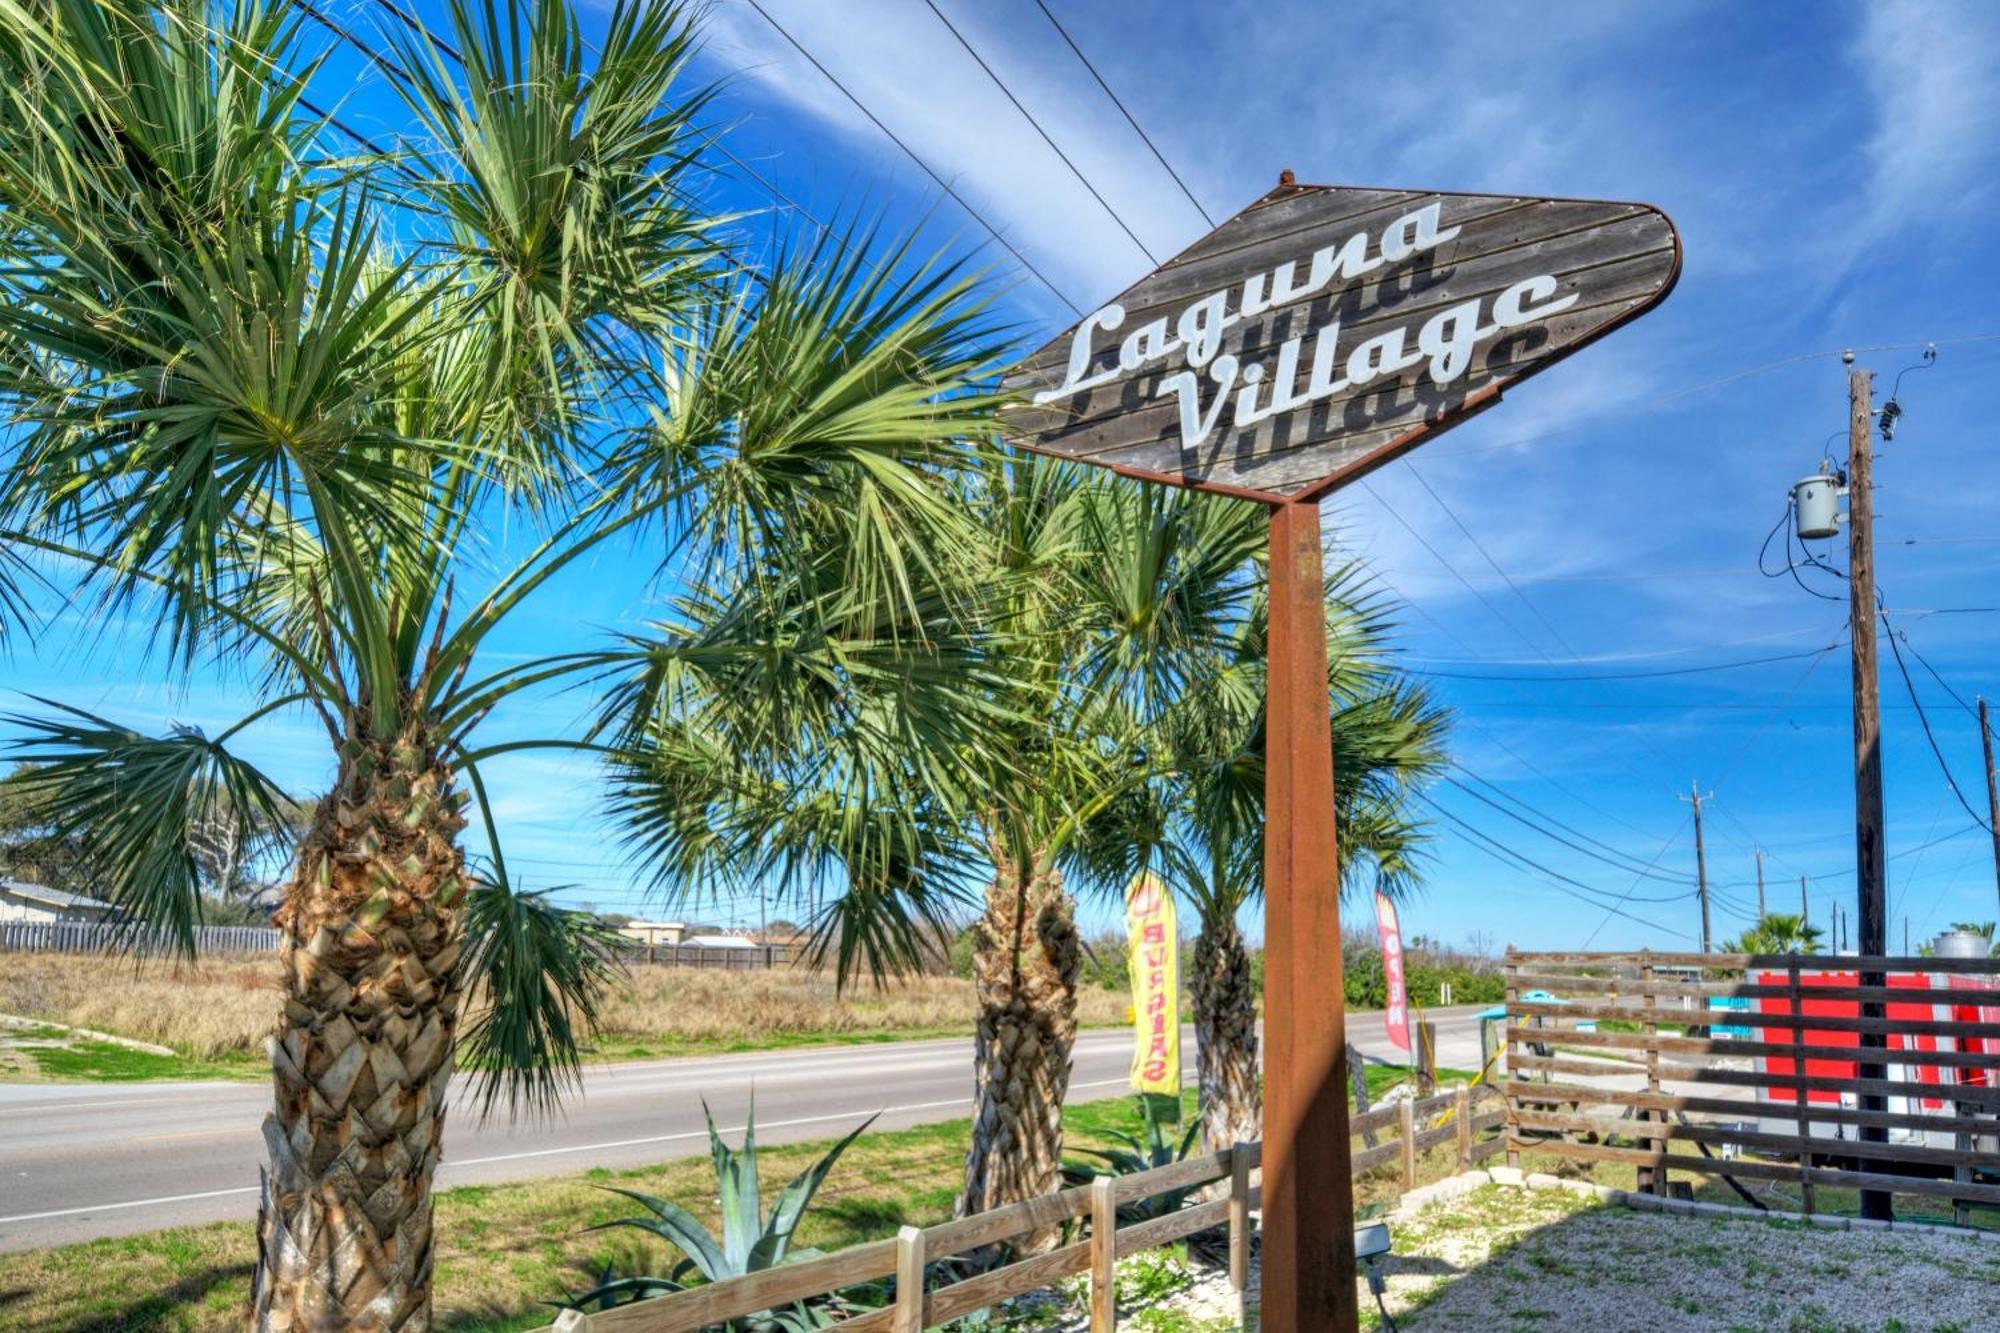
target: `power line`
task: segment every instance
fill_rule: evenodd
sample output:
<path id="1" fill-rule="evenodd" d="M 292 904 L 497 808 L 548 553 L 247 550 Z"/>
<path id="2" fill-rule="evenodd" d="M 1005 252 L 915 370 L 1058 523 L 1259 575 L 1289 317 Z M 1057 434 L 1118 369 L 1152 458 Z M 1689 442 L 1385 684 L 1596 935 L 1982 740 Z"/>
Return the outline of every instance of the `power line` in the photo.
<path id="1" fill-rule="evenodd" d="M 1487 854 L 1518 870 L 1522 864 L 1550 878 L 1543 880 L 1547 887 L 1595 906 L 1605 906 L 1592 895 L 1610 896 L 1607 892 L 1561 875 L 1505 846 L 1427 798 L 1420 797 L 1435 811 L 1456 826 L 1460 837 Z M 1613 914 L 1667 934 L 1682 938 L 1694 938 L 1690 933 L 1672 928 L 1625 911 L 1614 904 L 1607 909 Z"/>
<path id="2" fill-rule="evenodd" d="M 1784 697 L 1767 715 L 1762 723 L 1744 737 L 1723 773 L 1721 783 L 1725 786 L 1735 774 L 1755 743 L 1780 715 L 1790 708 L 1792 701 L 1831 651 L 1830 647 L 1821 650 L 1800 674 Z M 1586 948 L 1610 921 L 1608 913 L 1585 941 Z M 1722 808 L 1725 815 L 1740 826 L 1725 802 Z M 1680 827 L 1685 828 L 1695 823 L 1692 811 L 1688 821 Z M 1627 890 L 1628 895 L 1638 886 L 1637 878 Z M 1659 857 L 1655 857 L 1655 864 L 1666 853 L 1664 847 Z"/>
<path id="3" fill-rule="evenodd" d="M 758 0 L 745 0 L 751 7 L 824 77 L 836 87 L 861 113 L 1021 264 L 1023 268 L 1079 318 L 1084 312 L 1037 268 L 949 183 L 934 170 L 782 25 L 769 14 Z"/>
<path id="4" fill-rule="evenodd" d="M 1414 675 L 1444 679 L 1556 684 L 1664 678 L 1733 670 L 1818 657 L 1840 645 L 1838 640 L 1821 648 L 1706 665 L 1632 672 L 1551 675 L 1461 672 L 1402 666 L 1401 670 Z"/>
<path id="5" fill-rule="evenodd" d="M 1976 720 L 1978 716 L 1978 709 L 1966 701 L 1922 654 L 1908 638 L 1907 633 L 1891 628 L 1891 637 L 1901 638 L 1903 644 L 1945 692 L 1970 716 Z M 1886 626 L 1888 612 L 1884 609 L 1882 613 Z M 1912 614 L 1900 610 L 1899 614 Z"/>
<path id="6" fill-rule="evenodd" d="M 1441 780 L 1518 823 L 1580 854 L 1625 873 L 1632 873 L 1634 867 L 1553 832 L 1522 815 L 1509 810 L 1497 802 L 1448 775 Z M 1687 882 L 1681 877 L 1655 873 L 1649 867 L 1638 870 L 1639 877 L 1680 885 Z M 1630 901 L 1653 902 L 1681 901 L 1690 895 L 1685 892 L 1666 896 L 1628 897 Z"/>
<path id="7" fill-rule="evenodd" d="M 1099 87 L 1116 107 L 1210 228 L 1219 225 L 1179 174 L 1073 38 L 1042 0 L 1036 0 L 1037 7 L 1094 79 Z"/>
<path id="8" fill-rule="evenodd" d="M 1918 694 L 1899 645 L 1900 634 L 1890 621 L 1886 611 L 1878 611 L 1893 657 L 1917 715 L 1924 735 L 1944 777 L 1947 786 L 1960 805 L 1979 827 L 1991 832 L 1991 827 L 1964 796 L 1943 753 Z"/>
<path id="9" fill-rule="evenodd" d="M 1042 139 L 1153 266 L 1157 267 L 1160 261 L 1057 143 L 1054 139 L 940 8 L 935 0 L 925 0 L 926 5 Z"/>
<path id="10" fill-rule="evenodd" d="M 1453 760 L 1451 764 L 1472 781 L 1545 821 L 1580 839 L 1630 863 L 1638 863 L 1638 857 L 1566 823 L 1499 785 L 1473 772 L 1459 760 Z M 1651 835 L 1631 825 L 1625 826 L 1650 839 Z"/>

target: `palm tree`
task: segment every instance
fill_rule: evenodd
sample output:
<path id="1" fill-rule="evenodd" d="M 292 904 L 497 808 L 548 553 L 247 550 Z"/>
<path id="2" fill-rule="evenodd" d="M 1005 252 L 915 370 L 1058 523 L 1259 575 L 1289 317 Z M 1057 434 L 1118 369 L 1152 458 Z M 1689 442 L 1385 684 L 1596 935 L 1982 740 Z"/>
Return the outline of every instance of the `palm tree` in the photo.
<path id="1" fill-rule="evenodd" d="M 1740 937 L 1726 946 L 1724 952 L 1769 955 L 1795 953 L 1808 955 L 1818 953 L 1824 932 L 1798 914 L 1767 913 L 1754 925 L 1746 929 Z"/>
<path id="2" fill-rule="evenodd" d="M 1138 871 L 1156 868 L 1194 908 L 1199 924 L 1188 977 L 1205 1142 L 1213 1151 L 1259 1137 L 1261 1119 L 1256 1000 L 1250 953 L 1237 918 L 1261 897 L 1263 877 L 1265 590 L 1260 557 L 1265 517 L 1251 506 L 1197 495 L 1153 493 L 1125 499 L 1124 539 L 1103 544 L 1116 554 L 1098 588 L 1118 609 L 1101 620 L 1114 627 L 1167 626 L 1165 632 L 1115 630 L 1105 648 L 1119 662 L 1156 762 L 1156 777 L 1113 804 L 1088 833 L 1083 854 L 1100 889 L 1120 889 Z M 1424 691 L 1396 673 L 1387 658 L 1391 619 L 1352 566 L 1329 571 L 1324 587 L 1334 754 L 1337 839 L 1343 891 L 1370 886 L 1399 899 L 1415 887 L 1425 832 L 1408 810 L 1414 786 L 1443 766 L 1446 715 Z"/>
<path id="3" fill-rule="evenodd" d="M 975 909 L 975 1116 L 959 1210 L 970 1213 L 1045 1194 L 1060 1186 L 1062 1106 L 1067 1092 L 1082 950 L 1059 858 L 1081 815 L 1123 776 L 1117 739 L 1101 732 L 1085 697 L 1062 687 L 1080 640 L 1072 633 L 1083 493 L 1073 468 L 991 452 L 958 483 L 954 499 L 972 529 L 967 540 L 939 553 L 928 600 L 889 602 L 842 593 L 840 614 L 827 614 L 828 599 L 845 586 L 844 559 L 829 547 L 819 568 L 751 573 L 657 629 L 654 645 L 675 663 L 621 695 L 605 725 L 635 766 L 619 790 L 620 817 L 645 831 L 662 886 L 692 895 L 760 884 L 808 916 L 814 956 L 835 960 L 842 982 L 911 969 L 968 909 Z M 710 638 L 813 646 L 830 669 L 792 674 L 773 689 L 688 664 Z"/>
<path id="4" fill-rule="evenodd" d="M 275 1039 L 254 1310 L 259 1327 L 428 1327 L 432 1268 L 432 1189 L 453 1065 L 475 1069 L 485 1110 L 543 1108 L 569 1084 L 609 960 L 590 921 L 512 883 L 482 773 L 490 760 L 536 746 L 615 750 L 616 734 L 487 737 L 481 723 L 527 690 L 596 681 L 613 696 L 680 670 L 771 676 L 848 668 L 814 653 L 815 625 L 890 606 L 905 627 L 932 619 L 919 552 L 956 542 L 948 442 L 984 430 L 992 344 L 966 276 L 892 250 L 871 262 L 867 236 L 782 247 L 758 273 L 731 261 L 721 220 L 699 203 L 702 91 L 679 90 L 696 38 L 681 8 L 619 0 L 590 59 L 569 3 L 452 0 L 450 36 L 462 69 L 425 36 L 385 32 L 415 133 L 392 152 L 349 143 L 301 102 L 315 68 L 292 0 L 0 0 L 0 397 L 8 424 L 0 507 L 11 569 L 30 554 L 104 609 L 144 613 L 173 662 L 246 668 L 263 694 L 251 715 L 211 736 L 190 727 L 151 737 L 58 703 L 15 721 L 35 792 L 49 799 L 123 915 L 192 951 L 201 908 L 192 833 L 234 813 L 277 817 L 283 794 L 234 747 L 256 722 L 301 712 L 323 724 L 335 777 L 297 850 L 277 921 L 285 932 L 283 1010 Z M 589 554 L 633 549 L 687 597 L 758 569 L 797 583 L 824 576 L 827 545 L 844 560 L 837 589 L 796 607 L 800 641 L 607 642 L 522 662 L 481 650 L 561 572 Z M 905 721 L 919 727 L 949 703 L 947 680 Z M 476 816 L 488 851 L 474 861 L 460 835 Z M 530 533 L 524 557 L 491 533 Z"/>

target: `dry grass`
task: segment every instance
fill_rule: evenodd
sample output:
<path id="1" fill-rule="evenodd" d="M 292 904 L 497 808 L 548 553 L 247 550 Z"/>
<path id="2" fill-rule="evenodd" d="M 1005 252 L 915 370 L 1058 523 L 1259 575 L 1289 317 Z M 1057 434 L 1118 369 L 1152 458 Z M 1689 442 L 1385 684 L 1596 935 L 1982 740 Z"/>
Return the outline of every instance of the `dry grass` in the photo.
<path id="1" fill-rule="evenodd" d="M 795 1041 L 890 1036 L 944 1036 L 970 1033 L 974 1002 L 971 983 L 954 977 L 922 977 L 877 989 L 864 984 L 840 994 L 830 974 L 787 970 L 734 972 L 641 966 L 606 1006 L 602 1015 L 607 1047 L 626 1041 L 689 1045 L 699 1048 L 778 1045 Z M 1082 1021 L 1088 1025 L 1124 1022 L 1126 995 L 1088 987 L 1081 994 Z"/>
<path id="2" fill-rule="evenodd" d="M 924 977 L 877 989 L 864 984 L 840 996 L 828 974 L 800 971 L 729 971 L 640 965 L 606 1002 L 597 1058 L 630 1058 L 835 1041 L 968 1035 L 974 1006 L 971 984 L 953 977 Z M 274 956 L 240 956 L 178 966 L 78 955 L 0 954 L 0 1012 L 87 1027 L 169 1046 L 199 1060 L 259 1051 L 276 1018 L 278 965 Z M 1087 1026 L 1124 1022 L 1126 995 L 1086 986 L 1081 995 L 1081 1019 Z"/>
<path id="3" fill-rule="evenodd" d="M 270 956 L 217 957 L 183 965 L 86 955 L 0 953 L 0 1012 L 80 1026 L 169 1046 L 199 1059 L 259 1051 L 278 1014 L 277 960 Z"/>

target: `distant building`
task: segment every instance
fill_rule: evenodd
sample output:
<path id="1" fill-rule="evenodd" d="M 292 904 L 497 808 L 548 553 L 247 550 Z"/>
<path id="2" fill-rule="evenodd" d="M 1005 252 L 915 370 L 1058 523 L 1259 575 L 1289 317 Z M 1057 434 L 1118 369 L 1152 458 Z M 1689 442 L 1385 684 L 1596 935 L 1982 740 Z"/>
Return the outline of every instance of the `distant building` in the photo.
<path id="1" fill-rule="evenodd" d="M 631 920 L 618 927 L 618 934 L 644 947 L 677 947 L 685 943 L 691 943 L 693 937 L 716 933 L 717 927 L 683 922 L 662 922 Z"/>
<path id="2" fill-rule="evenodd" d="M 683 947 L 713 949 L 736 949 L 749 950 L 759 947 L 754 940 L 741 935 L 711 934 L 692 934 L 684 936 L 680 943 Z"/>
<path id="3" fill-rule="evenodd" d="M 94 922 L 106 919 L 114 910 L 111 904 L 85 896 L 21 881 L 0 879 L 0 922 L 13 921 L 44 923 L 67 922 Z"/>

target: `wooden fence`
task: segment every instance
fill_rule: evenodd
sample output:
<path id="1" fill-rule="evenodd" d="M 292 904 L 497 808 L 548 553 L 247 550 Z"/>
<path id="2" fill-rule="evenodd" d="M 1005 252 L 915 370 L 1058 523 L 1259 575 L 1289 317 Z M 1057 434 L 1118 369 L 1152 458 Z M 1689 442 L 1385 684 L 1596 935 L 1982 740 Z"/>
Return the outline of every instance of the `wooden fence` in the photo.
<path id="1" fill-rule="evenodd" d="M 1636 1166 L 1641 1188 L 1665 1193 L 1669 1170 L 1797 1186 L 1805 1212 L 1814 1212 L 1816 1187 L 1846 1188 L 1948 1199 L 1962 1225 L 1971 1207 L 2000 1207 L 2000 959 L 1509 952 L 1506 962 L 1506 1136 L 1510 1164 L 1524 1151 Z M 1560 996 L 1559 1002 L 1526 1000 L 1533 990 Z"/>
<path id="2" fill-rule="evenodd" d="M 620 955 L 626 963 L 731 970 L 763 970 L 788 966 L 792 959 L 792 949 L 785 945 L 756 945 L 745 948 L 659 945 L 647 945 L 629 941 L 620 947 Z"/>
<path id="3" fill-rule="evenodd" d="M 157 931 L 131 930 L 99 922 L 9 922 L 0 922 L 0 951 L 33 952 L 92 953 L 131 949 L 141 952 L 170 952 L 174 947 L 169 937 Z M 269 927 L 198 927 L 195 932 L 198 953 L 255 952 L 277 951 L 282 933 Z"/>
<path id="4" fill-rule="evenodd" d="M 1091 1333 L 1113 1333 L 1117 1325 L 1113 1285 L 1117 1260 L 1216 1228 L 1226 1228 L 1229 1281 L 1239 1294 L 1247 1286 L 1254 1228 L 1249 1214 L 1259 1206 L 1261 1145 L 1253 1142 L 1142 1173 L 1101 1178 L 1042 1198 L 926 1228 L 906 1226 L 895 1237 L 584 1316 L 570 1313 L 545 1333 L 686 1333 L 843 1289 L 893 1282 L 892 1303 L 828 1326 L 851 1333 L 917 1333 L 1079 1274 L 1088 1274 Z M 1465 1170 L 1506 1148 L 1503 1137 L 1484 1137 L 1501 1126 L 1504 1115 L 1496 1088 L 1457 1088 L 1427 1099 L 1399 1102 L 1355 1117 L 1350 1129 L 1371 1142 L 1353 1158 L 1356 1173 L 1399 1161 L 1401 1192 L 1416 1187 L 1422 1153 L 1455 1142 L 1458 1166 Z M 953 1281 L 949 1260 L 1054 1228 L 1063 1234 L 1058 1247 Z M 1198 1190 L 1226 1182 L 1226 1193 L 1146 1220 L 1120 1222 L 1119 1210 L 1170 1191 Z"/>

